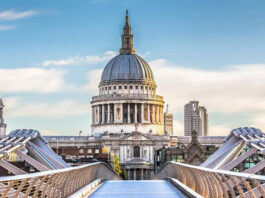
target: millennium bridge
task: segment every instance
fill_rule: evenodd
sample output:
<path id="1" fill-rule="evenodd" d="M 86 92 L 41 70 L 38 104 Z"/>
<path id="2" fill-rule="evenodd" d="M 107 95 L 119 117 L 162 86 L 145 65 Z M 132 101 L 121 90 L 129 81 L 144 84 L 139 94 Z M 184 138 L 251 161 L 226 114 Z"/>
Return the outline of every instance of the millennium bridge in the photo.
<path id="1" fill-rule="evenodd" d="M 236 172 L 232 171 L 235 167 L 253 154 L 265 155 L 265 135 L 260 129 L 244 127 L 232 130 L 225 140 L 223 145 L 202 164 L 199 166 L 194 166 L 186 164 L 173 162 L 168 162 L 161 167 L 154 175 L 152 180 L 125 181 L 112 170 L 107 164 L 100 162 L 73 167 L 71 167 L 58 156 L 49 146 L 41 136 L 39 132 L 35 130 L 14 130 L 10 134 L 0 141 L 0 166 L 9 171 L 14 176 L 8 176 L 0 177 L 0 197 L 6 197 L 88 197 L 97 198 L 101 197 L 112 198 L 123 198 L 128 197 L 132 198 L 141 197 L 145 198 L 150 197 L 154 198 L 193 197 L 225 198 L 232 197 L 265 197 L 265 176 L 256 174 L 265 168 L 265 160 L 261 161 L 254 166 L 242 172 Z M 12 153 L 14 153 L 40 172 L 29 174 L 10 163 L 7 159 Z M 250 148 L 245 152 L 241 152 L 247 145 Z"/>

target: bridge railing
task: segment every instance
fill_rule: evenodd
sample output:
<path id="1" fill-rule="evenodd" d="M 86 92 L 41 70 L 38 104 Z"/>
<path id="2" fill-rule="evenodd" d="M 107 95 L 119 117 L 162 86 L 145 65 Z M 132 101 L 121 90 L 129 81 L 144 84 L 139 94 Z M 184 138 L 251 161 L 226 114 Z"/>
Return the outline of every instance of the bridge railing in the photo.
<path id="1" fill-rule="evenodd" d="M 101 162 L 97 162 L 99 163 L 88 164 L 75 167 L 66 168 L 35 173 L 29 174 L 12 176 L 4 177 L 0 177 L 0 195 L 2 198 L 7 197 L 50 197 L 54 198 L 67 197 L 88 184 L 95 180 L 103 177 L 107 179 L 114 180 L 118 180 L 122 179 L 106 164 Z"/>
<path id="2" fill-rule="evenodd" d="M 153 179 L 165 179 L 169 177 L 174 178 L 178 180 L 196 192 L 204 197 L 209 198 L 216 197 L 214 198 L 225 197 L 265 197 L 265 176 L 243 173 L 212 169 L 201 167 L 189 165 L 181 163 L 173 162 L 167 162 L 161 168 L 154 176 Z"/>

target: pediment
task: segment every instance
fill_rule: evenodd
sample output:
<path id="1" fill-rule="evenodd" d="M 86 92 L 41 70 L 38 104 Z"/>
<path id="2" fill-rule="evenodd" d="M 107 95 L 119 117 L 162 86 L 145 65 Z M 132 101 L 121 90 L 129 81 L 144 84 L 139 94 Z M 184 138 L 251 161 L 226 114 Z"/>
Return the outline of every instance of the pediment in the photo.
<path id="1" fill-rule="evenodd" d="M 121 139 L 121 140 L 125 140 L 138 141 L 147 140 L 152 141 L 153 139 L 147 135 L 137 131 L 135 131 L 130 134 L 122 138 Z"/>

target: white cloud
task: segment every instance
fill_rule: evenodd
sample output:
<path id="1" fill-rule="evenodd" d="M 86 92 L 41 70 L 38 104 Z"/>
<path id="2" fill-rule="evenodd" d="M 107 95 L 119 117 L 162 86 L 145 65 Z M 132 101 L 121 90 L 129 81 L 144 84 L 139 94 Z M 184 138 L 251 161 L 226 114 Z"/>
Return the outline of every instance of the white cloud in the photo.
<path id="1" fill-rule="evenodd" d="M 191 100 L 199 100 L 203 106 L 206 106 L 210 115 L 213 113 L 218 113 L 225 118 L 226 115 L 230 114 L 241 114 L 248 115 L 250 123 L 254 125 L 258 123 L 258 127 L 265 128 L 265 123 L 259 114 L 265 111 L 265 80 L 264 76 L 265 72 L 265 65 L 261 64 L 231 66 L 221 70 L 206 70 L 186 68 L 181 66 L 172 65 L 163 59 L 150 62 L 158 88 L 157 93 L 165 97 L 165 101 L 170 105 L 170 111 L 176 113 L 183 113 L 185 104 Z M 229 125 L 234 124 L 232 120 L 228 125 L 210 126 L 210 134 L 227 134 L 234 126 Z"/>
<path id="2" fill-rule="evenodd" d="M 0 25 L 0 31 L 4 31 L 14 29 L 16 28 L 16 26 L 10 25 Z"/>
<path id="3" fill-rule="evenodd" d="M 227 125 L 223 124 L 225 125 L 213 125 L 211 126 L 210 124 L 209 129 L 209 135 L 212 136 L 226 136 L 230 133 L 232 129 L 239 127 L 239 126 L 234 127 L 230 128 L 232 127 Z"/>
<path id="4" fill-rule="evenodd" d="M 22 69 L 0 69 L 0 93 L 6 93 L 25 92 L 48 93 L 52 93 L 65 90 L 67 86 L 64 80 L 64 76 L 65 72 L 61 70 L 50 69 L 30 68 L 24 68 Z"/>
<path id="5" fill-rule="evenodd" d="M 143 58 L 147 58 L 151 53 L 150 51 L 146 51 L 146 52 L 142 54 L 143 53 L 139 53 L 137 54 Z"/>
<path id="6" fill-rule="evenodd" d="M 44 130 L 40 131 L 41 135 L 44 136 L 61 136 L 62 134 L 62 132 L 54 131 L 52 131 L 48 129 L 42 129 Z"/>
<path id="7" fill-rule="evenodd" d="M 64 59 L 56 60 L 47 60 L 43 62 L 42 61 L 42 66 L 61 66 L 74 65 L 86 64 L 91 65 L 106 62 L 117 54 L 117 52 L 111 51 L 107 51 L 102 56 L 96 55 L 92 56 L 79 56 L 69 57 Z"/>
<path id="8" fill-rule="evenodd" d="M 263 111 L 263 113 L 255 115 L 252 117 L 251 122 L 253 123 L 253 127 L 259 128 L 265 132 L 265 114 Z"/>
<path id="9" fill-rule="evenodd" d="M 4 102 L 5 109 L 8 108 L 12 109 L 13 108 L 17 107 L 19 99 L 18 97 L 3 97 L 5 98 L 1 98 L 3 99 L 3 104 Z"/>
<path id="10" fill-rule="evenodd" d="M 17 104 L 9 107 L 7 102 L 6 107 L 6 114 L 5 114 L 7 118 L 18 117 L 28 117 L 49 118 L 64 118 L 64 117 L 77 115 L 84 114 L 89 114 L 90 109 L 89 108 L 90 104 L 89 103 L 83 104 L 79 104 L 78 102 L 71 100 L 62 100 L 62 101 L 55 103 L 34 103 L 19 105 L 19 103 L 15 103 Z"/>
<path id="11" fill-rule="evenodd" d="M 20 12 L 15 11 L 11 9 L 12 10 L 8 10 L 0 12 L 0 20 L 15 20 L 25 18 L 36 14 L 38 12 L 34 10 L 31 10 Z"/>
<path id="12" fill-rule="evenodd" d="M 164 60 L 157 60 L 151 62 L 153 70 L 158 87 L 158 92 L 165 97 L 167 102 L 178 112 L 183 111 L 184 104 L 193 99 L 200 100 L 202 104 L 206 106 L 211 112 L 226 113 L 247 113 L 252 112 L 256 113 L 258 111 L 263 112 L 265 109 L 265 103 L 264 99 L 265 95 L 265 81 L 264 77 L 265 69 L 265 65 L 247 65 L 228 67 L 227 69 L 219 71 L 203 70 L 186 68 L 178 66 L 173 66 Z"/>
<path id="13" fill-rule="evenodd" d="M 94 69 L 96 70 L 92 70 L 88 72 L 87 73 L 87 81 L 86 85 L 83 88 L 84 91 L 87 91 L 91 93 L 89 94 L 97 94 L 98 92 L 98 85 L 100 81 L 102 72 L 103 72 L 103 69 Z"/>
<path id="14" fill-rule="evenodd" d="M 184 134 L 184 127 L 183 122 L 182 122 L 178 120 L 174 119 L 173 122 L 173 135 L 176 136 L 183 136 Z"/>
<path id="15" fill-rule="evenodd" d="M 225 125 L 210 125 L 209 128 L 209 136 L 224 136 L 228 135 L 233 128 L 233 127 L 229 126 L 224 124 Z M 174 120 L 173 123 L 173 135 L 178 136 L 184 136 L 184 124 L 183 122 L 178 120 Z M 238 126 L 234 127 L 234 128 L 238 128 L 236 127 Z"/>

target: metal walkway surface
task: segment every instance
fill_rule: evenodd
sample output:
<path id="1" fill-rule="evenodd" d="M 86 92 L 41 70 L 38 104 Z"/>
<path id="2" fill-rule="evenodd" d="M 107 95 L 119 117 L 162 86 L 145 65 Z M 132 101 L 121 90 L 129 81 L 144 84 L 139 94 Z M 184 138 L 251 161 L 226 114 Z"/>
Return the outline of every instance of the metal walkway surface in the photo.
<path id="1" fill-rule="evenodd" d="M 107 181 L 105 182 L 88 197 L 91 198 L 103 198 L 101 197 L 108 198 L 182 198 L 187 197 L 184 195 L 170 184 L 170 183 L 164 180 L 143 180 L 137 181 L 129 180 L 127 181 Z"/>

